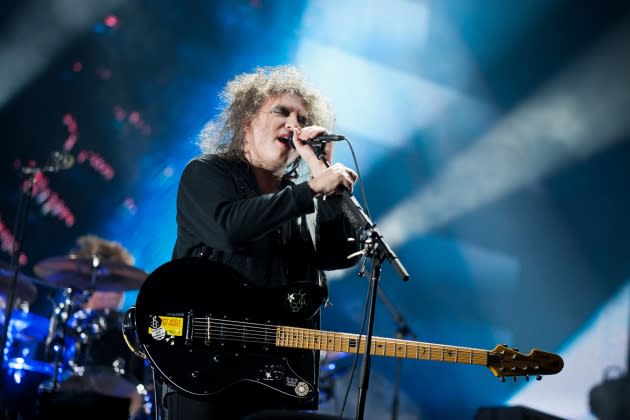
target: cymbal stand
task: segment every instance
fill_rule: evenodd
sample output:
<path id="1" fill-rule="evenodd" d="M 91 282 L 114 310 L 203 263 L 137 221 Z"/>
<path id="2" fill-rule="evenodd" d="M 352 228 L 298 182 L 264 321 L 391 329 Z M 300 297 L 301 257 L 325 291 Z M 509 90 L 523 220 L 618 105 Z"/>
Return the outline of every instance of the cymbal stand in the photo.
<path id="1" fill-rule="evenodd" d="M 53 392 L 57 390 L 60 380 L 60 376 L 63 371 L 63 357 L 66 351 L 66 339 L 68 332 L 68 324 L 70 317 L 74 310 L 73 295 L 75 291 L 71 288 L 66 288 L 63 294 L 63 298 L 54 309 L 49 325 L 49 331 L 45 343 L 46 352 L 49 354 L 54 353 L 54 369 L 51 381 L 43 387 L 48 391 Z"/>
<path id="2" fill-rule="evenodd" d="M 90 280 L 91 288 L 81 291 L 71 288 L 66 288 L 64 292 L 63 299 L 54 310 L 49 326 L 49 332 L 46 341 L 46 349 L 50 355 L 51 348 L 54 353 L 54 371 L 50 386 L 44 386 L 50 391 L 56 391 L 60 382 L 59 378 L 63 371 L 63 357 L 67 350 L 66 338 L 68 334 L 68 325 L 71 317 L 75 312 L 75 307 L 87 302 L 95 289 L 98 271 L 100 264 L 100 258 L 96 255 L 91 255 Z M 82 375 L 85 366 L 81 359 L 82 355 L 77 356 L 74 361 L 69 361 L 73 374 Z M 85 332 L 77 331 L 80 332 L 79 339 L 79 352 L 88 344 Z M 80 294 L 77 299 L 77 292 Z"/>

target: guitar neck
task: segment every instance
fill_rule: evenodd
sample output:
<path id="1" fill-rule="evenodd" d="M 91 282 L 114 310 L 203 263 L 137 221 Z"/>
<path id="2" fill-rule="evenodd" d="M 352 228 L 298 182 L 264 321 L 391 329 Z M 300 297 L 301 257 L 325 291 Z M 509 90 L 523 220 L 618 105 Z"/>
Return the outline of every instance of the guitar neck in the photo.
<path id="1" fill-rule="evenodd" d="M 396 339 L 377 337 L 372 337 L 369 354 L 380 356 L 448 362 L 479 365 L 487 366 L 489 352 L 485 350 Z M 275 345 L 281 347 L 365 354 L 367 341 L 365 335 L 332 332 L 285 326 L 277 326 L 276 335 Z"/>

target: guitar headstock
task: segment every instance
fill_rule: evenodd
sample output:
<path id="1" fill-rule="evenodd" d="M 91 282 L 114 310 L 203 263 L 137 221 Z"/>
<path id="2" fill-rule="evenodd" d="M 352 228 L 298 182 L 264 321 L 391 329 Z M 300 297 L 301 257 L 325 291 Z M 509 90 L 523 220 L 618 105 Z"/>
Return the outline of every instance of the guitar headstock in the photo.
<path id="1" fill-rule="evenodd" d="M 531 350 L 527 355 L 521 353 L 516 349 L 511 349 L 503 345 L 498 345 L 488 353 L 488 362 L 487 366 L 495 376 L 501 377 L 503 381 L 505 377 L 514 377 L 523 376 L 528 380 L 530 376 L 535 376 L 539 381 L 542 375 L 548 375 L 555 374 L 561 371 L 564 365 L 563 359 L 558 355 L 536 349 Z"/>

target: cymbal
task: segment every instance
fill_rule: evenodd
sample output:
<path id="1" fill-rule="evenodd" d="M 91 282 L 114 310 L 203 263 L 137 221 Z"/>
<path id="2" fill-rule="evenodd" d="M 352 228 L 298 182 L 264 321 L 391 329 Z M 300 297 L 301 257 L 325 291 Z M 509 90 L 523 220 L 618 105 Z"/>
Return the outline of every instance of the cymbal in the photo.
<path id="1" fill-rule="evenodd" d="M 37 298 L 37 289 L 35 285 L 36 280 L 18 272 L 15 295 L 16 298 L 26 302 L 31 303 Z M 0 293 L 4 294 L 8 296 L 9 287 L 12 281 L 13 273 L 9 264 L 0 261 Z"/>
<path id="2" fill-rule="evenodd" d="M 33 270 L 38 277 L 50 285 L 64 288 L 69 287 L 83 290 L 92 289 L 100 291 L 122 291 L 139 289 L 148 274 L 140 269 L 121 263 L 101 259 L 97 267 L 93 268 L 93 260 L 89 258 L 59 256 L 46 259 L 34 265 Z M 95 281 L 92 285 L 92 277 L 93 273 Z"/>

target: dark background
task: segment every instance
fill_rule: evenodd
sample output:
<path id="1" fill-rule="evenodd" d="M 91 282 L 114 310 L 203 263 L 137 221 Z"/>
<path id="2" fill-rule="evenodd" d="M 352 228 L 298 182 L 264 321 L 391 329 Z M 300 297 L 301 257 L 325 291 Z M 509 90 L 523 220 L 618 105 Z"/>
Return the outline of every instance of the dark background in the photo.
<path id="1" fill-rule="evenodd" d="M 67 26 L 59 26 L 49 2 L 5 0 L 0 17 L 0 49 L 5 97 L 0 97 L 0 218 L 3 235 L 1 261 L 10 262 L 11 243 L 6 234 L 13 234 L 21 191 L 20 165 L 43 165 L 51 152 L 63 150 L 69 134 L 64 115 L 77 123 L 79 138 L 69 152 L 77 159 L 73 168 L 46 176 L 51 190 L 57 193 L 69 211 L 60 216 L 42 211 L 46 200 L 32 202 L 25 226 L 23 273 L 34 277 L 33 264 L 50 257 L 66 254 L 79 234 L 94 233 L 120 241 L 135 254 L 137 266 L 149 272 L 169 258 L 174 238 L 174 193 L 182 166 L 197 153 L 194 137 L 218 108 L 217 93 L 232 75 L 258 66 L 298 62 L 302 39 L 312 27 L 330 46 L 362 58 L 368 65 L 385 66 L 401 74 L 448 88 L 475 101 L 491 104 L 493 118 L 468 130 L 462 115 L 444 111 L 438 120 L 460 136 L 441 142 L 434 125 L 389 145 L 361 135 L 362 118 L 338 123 L 353 135 L 373 219 L 378 222 L 417 191 L 438 179 L 457 155 L 467 151 L 502 118 L 515 113 L 600 43 L 616 28 L 628 28 L 628 3 L 624 1 L 533 1 L 516 4 L 494 1 L 401 2 L 381 3 L 323 2 L 316 7 L 305 1 L 115 1 L 86 9 L 74 5 L 56 16 Z M 611 301 L 627 288 L 630 265 L 630 226 L 628 114 L 630 94 L 627 83 L 611 78 L 620 105 L 602 121 L 584 119 L 592 153 L 575 153 L 548 172 L 533 173 L 531 179 L 396 244 L 395 249 L 413 278 L 404 284 L 386 264 L 382 286 L 419 340 L 488 349 L 504 341 L 526 352 L 533 347 L 567 355 Z M 501 384 L 482 368 L 405 360 L 401 388 L 403 394 L 401 414 L 413 418 L 469 418 L 481 406 L 503 405 L 524 388 L 519 384 Z M 448 21 L 468 61 L 474 63 L 476 78 L 457 80 L 453 77 L 460 64 L 444 39 L 430 32 L 423 50 L 370 38 L 360 49 L 356 45 L 369 26 L 396 32 L 415 22 L 361 21 L 360 16 L 386 16 L 385 8 L 403 7 L 403 3 L 425 6 L 434 21 Z M 359 331 L 366 284 L 354 271 L 330 277 L 334 306 L 324 312 L 325 327 L 334 331 Z M 374 419 L 389 413 L 396 370 L 395 360 L 377 360 L 369 399 Z M 586 404 L 588 388 L 598 382 L 607 366 L 606 353 L 596 353 L 590 374 L 582 378 L 583 388 L 567 396 L 577 407 Z M 59 291 L 41 284 L 31 311 L 47 318 Z M 396 324 L 382 301 L 377 309 L 376 334 L 387 337 L 396 335 Z M 320 27 L 313 10 L 337 8 L 345 14 L 343 27 Z M 628 317 L 608 320 L 622 346 L 608 349 L 624 361 Z M 367 90 L 371 108 L 381 107 L 379 93 L 387 90 L 388 80 L 371 80 Z M 327 401 L 322 410 L 337 411 L 347 379 L 347 369 L 336 375 L 336 400 Z M 561 376 L 571 368 L 568 364 L 564 372 L 532 386 L 550 383 L 547 394 L 564 387 Z M 547 133 L 540 133 L 539 162 L 544 162 L 555 149 L 543 147 Z M 539 408 L 567 416 L 562 404 L 540 403 Z M 628 46 L 615 63 L 628 66 L 630 45 L 622 35 L 621 42 Z M 383 109 L 405 119 L 405 101 L 401 94 L 401 109 Z M 99 163 L 114 170 L 111 180 L 99 172 Z M 595 111 L 605 91 L 584 106 Z M 537 168 L 529 153 L 517 164 Z M 592 133 L 608 133 L 611 126 L 620 127 L 602 140 Z M 79 158 L 90 154 L 98 158 L 92 164 Z M 108 15 L 117 16 L 116 25 L 106 25 Z M 601 63 L 601 72 L 619 73 Z M 353 415 L 352 397 L 345 414 Z M 444 209 L 452 209 L 457 203 L 444 202 Z M 465 189 L 476 190 L 473 180 Z"/>

